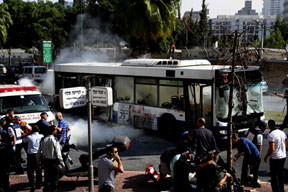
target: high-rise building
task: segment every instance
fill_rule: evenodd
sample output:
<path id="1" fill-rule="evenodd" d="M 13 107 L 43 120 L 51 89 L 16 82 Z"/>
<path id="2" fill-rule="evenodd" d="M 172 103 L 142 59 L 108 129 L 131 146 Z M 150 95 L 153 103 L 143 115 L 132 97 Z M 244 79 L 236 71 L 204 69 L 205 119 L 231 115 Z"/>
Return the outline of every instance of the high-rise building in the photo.
<path id="1" fill-rule="evenodd" d="M 285 0 L 284 5 L 283 17 L 286 22 L 288 22 L 288 0 Z"/>
<path id="2" fill-rule="evenodd" d="M 252 0 L 246 0 L 245 3 L 245 7 L 238 11 L 239 12 L 235 14 L 237 15 L 258 15 L 258 13 L 254 10 L 252 8 Z"/>
<path id="3" fill-rule="evenodd" d="M 263 3 L 263 10 L 262 10 L 264 17 L 275 16 L 279 15 L 281 16 L 283 15 L 284 7 L 284 1 L 286 0 L 264 0 Z"/>
<path id="4" fill-rule="evenodd" d="M 262 16 L 258 15 L 256 11 L 252 9 L 252 0 L 245 0 L 245 7 L 240 10 L 234 15 L 220 15 L 215 18 L 209 20 L 210 25 L 214 33 L 214 35 L 220 39 L 226 36 L 230 36 L 233 31 L 237 31 L 242 34 L 243 39 L 253 42 L 256 38 L 261 39 L 263 35 L 266 38 L 270 36 L 270 32 L 274 32 L 274 27 L 275 21 L 276 16 L 268 16 L 265 18 Z"/>

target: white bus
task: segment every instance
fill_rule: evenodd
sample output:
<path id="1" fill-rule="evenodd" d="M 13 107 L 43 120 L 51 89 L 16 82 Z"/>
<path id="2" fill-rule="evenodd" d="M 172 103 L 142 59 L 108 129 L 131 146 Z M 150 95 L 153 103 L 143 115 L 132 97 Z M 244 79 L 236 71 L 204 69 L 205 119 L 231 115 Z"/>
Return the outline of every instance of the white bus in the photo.
<path id="1" fill-rule="evenodd" d="M 95 109 L 94 115 L 107 119 L 119 124 L 129 124 L 138 128 L 142 128 L 156 130 L 166 134 L 181 132 L 194 126 L 197 118 L 202 117 L 206 118 L 206 126 L 211 128 L 218 139 L 223 139 L 226 135 L 228 116 L 229 85 L 231 74 L 231 69 L 229 66 L 211 65 L 209 61 L 205 60 L 179 60 L 157 59 L 132 59 L 119 63 L 65 63 L 55 65 L 55 93 L 57 94 L 61 88 L 65 88 L 81 86 L 85 86 L 85 80 L 88 76 L 92 82 L 92 86 L 107 86 L 113 88 L 113 96 L 114 102 L 113 107 L 108 109 L 100 108 Z M 254 66 L 245 67 L 237 66 L 235 70 L 236 77 L 236 83 L 234 93 L 234 97 L 233 120 L 235 129 L 239 129 L 248 128 L 256 125 L 264 113 L 263 108 L 263 101 L 261 89 L 261 84 L 262 76 L 258 67 Z"/>

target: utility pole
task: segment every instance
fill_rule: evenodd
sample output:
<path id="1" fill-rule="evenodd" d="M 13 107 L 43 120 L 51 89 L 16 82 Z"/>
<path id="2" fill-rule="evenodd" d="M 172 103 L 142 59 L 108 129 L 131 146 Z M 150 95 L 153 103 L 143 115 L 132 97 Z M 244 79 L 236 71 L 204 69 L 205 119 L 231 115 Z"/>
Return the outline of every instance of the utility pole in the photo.
<path id="1" fill-rule="evenodd" d="M 233 107 L 233 92 L 235 80 L 234 80 L 235 62 L 236 51 L 237 43 L 238 32 L 236 31 L 235 31 L 233 47 L 233 54 L 231 70 L 231 76 L 230 89 L 229 102 L 228 125 L 228 133 L 227 131 L 228 137 L 228 141 L 227 160 L 227 164 L 230 170 L 232 170 L 232 143 L 233 125 L 232 113 Z M 231 186 L 228 186 L 228 190 L 231 192 L 233 191 L 233 185 L 230 184 L 232 183 L 227 183 Z"/>
<path id="2" fill-rule="evenodd" d="M 261 46 L 260 55 L 260 59 L 263 59 L 263 55 L 264 41 L 264 31 L 265 27 L 263 22 L 262 20 L 261 27 Z"/>
<path id="3" fill-rule="evenodd" d="M 94 177 L 93 170 L 94 172 L 93 163 L 92 139 L 92 132 L 91 128 L 92 122 L 92 115 L 91 113 L 92 109 L 91 105 L 92 101 L 91 96 L 92 95 L 91 90 L 91 82 L 89 78 L 87 79 L 88 81 L 87 91 L 88 97 L 88 136 L 89 154 L 89 171 L 88 169 L 89 177 L 89 192 L 94 192 Z"/>

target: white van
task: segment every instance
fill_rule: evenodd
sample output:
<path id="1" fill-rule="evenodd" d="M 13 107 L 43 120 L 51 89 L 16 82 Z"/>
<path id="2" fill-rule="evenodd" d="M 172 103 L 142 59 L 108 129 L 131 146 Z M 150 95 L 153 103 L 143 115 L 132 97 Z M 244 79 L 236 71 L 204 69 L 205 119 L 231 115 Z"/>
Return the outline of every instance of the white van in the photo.
<path id="1" fill-rule="evenodd" d="M 54 116 L 50 110 L 45 100 L 40 91 L 37 90 L 36 86 L 29 86 L 9 85 L 0 85 L 0 116 L 4 116 L 9 109 L 13 109 L 15 114 L 21 118 L 21 119 L 27 123 L 35 123 L 40 120 L 40 116 L 41 112 L 46 112 L 48 115 L 48 121 L 54 120 Z"/>
<path id="2" fill-rule="evenodd" d="M 47 69 L 46 66 L 24 66 L 23 69 L 23 77 L 26 78 L 33 79 L 31 80 L 38 81 L 43 81 L 46 77 L 47 73 Z"/>

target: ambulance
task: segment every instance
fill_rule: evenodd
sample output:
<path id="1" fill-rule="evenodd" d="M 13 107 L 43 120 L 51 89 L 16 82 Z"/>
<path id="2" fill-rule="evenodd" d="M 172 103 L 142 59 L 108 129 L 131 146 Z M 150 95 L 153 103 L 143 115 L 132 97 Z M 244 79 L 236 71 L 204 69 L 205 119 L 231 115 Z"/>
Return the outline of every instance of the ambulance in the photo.
<path id="1" fill-rule="evenodd" d="M 0 114 L 2 118 L 10 108 L 14 110 L 14 114 L 20 117 L 22 121 L 24 121 L 29 124 L 35 123 L 40 120 L 40 116 L 41 112 L 46 112 L 48 115 L 48 121 L 54 120 L 54 116 L 51 111 L 44 98 L 40 91 L 38 91 L 36 86 L 30 86 L 10 85 L 0 85 Z"/>

